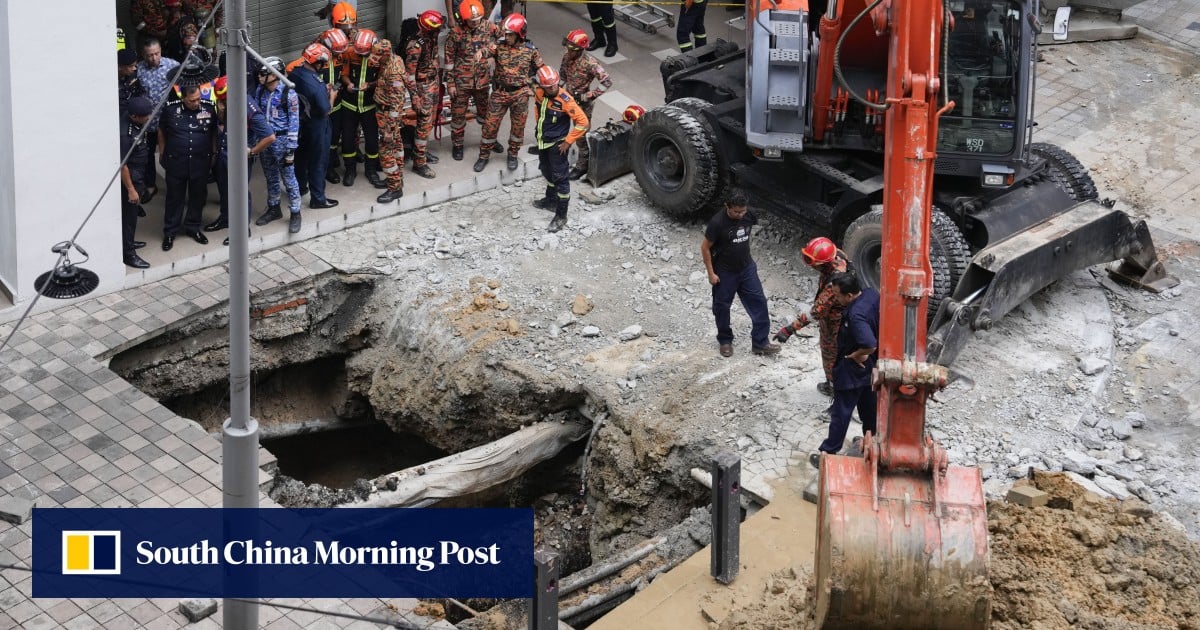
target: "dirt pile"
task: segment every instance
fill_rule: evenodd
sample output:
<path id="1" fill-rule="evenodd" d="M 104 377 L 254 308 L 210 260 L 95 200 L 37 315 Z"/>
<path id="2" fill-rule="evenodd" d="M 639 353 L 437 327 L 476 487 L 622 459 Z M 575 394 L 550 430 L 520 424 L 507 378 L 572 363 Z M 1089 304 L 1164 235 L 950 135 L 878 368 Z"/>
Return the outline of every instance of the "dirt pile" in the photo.
<path id="1" fill-rule="evenodd" d="M 1088 492 L 1063 474 L 1036 472 L 1029 482 L 1050 495 L 1049 505 L 1030 509 L 1002 501 L 988 502 L 991 553 L 990 578 L 994 590 L 992 630 L 1088 628 L 1092 630 L 1191 629 L 1200 627 L 1200 546 L 1138 499 L 1120 502 Z M 771 576 L 759 601 L 744 602 L 718 626 L 719 630 L 806 630 L 814 627 L 812 574 L 797 567 Z"/>

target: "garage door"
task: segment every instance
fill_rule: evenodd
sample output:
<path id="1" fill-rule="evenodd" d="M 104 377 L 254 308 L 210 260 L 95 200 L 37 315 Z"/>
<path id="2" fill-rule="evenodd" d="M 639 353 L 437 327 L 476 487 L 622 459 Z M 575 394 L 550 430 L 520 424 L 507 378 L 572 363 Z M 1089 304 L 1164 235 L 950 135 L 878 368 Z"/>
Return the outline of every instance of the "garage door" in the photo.
<path id="1" fill-rule="evenodd" d="M 261 55 L 295 56 L 328 26 L 328 21 L 320 19 L 312 13 L 323 5 L 318 1 L 298 2 L 294 0 L 246 0 L 246 17 L 251 25 L 251 43 Z M 380 36 L 384 36 L 386 19 L 385 0 L 357 0 L 359 26 L 375 30 Z M 125 28 L 130 42 L 134 43 L 136 31 L 129 14 L 130 0 L 116 0 L 118 24 Z"/>

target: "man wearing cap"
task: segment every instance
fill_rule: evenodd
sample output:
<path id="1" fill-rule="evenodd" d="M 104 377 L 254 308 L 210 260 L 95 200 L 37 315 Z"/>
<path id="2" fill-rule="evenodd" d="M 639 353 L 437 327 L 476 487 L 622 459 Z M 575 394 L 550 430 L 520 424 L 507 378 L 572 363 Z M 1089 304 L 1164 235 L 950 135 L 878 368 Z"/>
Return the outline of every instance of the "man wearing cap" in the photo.
<path id="1" fill-rule="evenodd" d="M 143 130 L 150 118 L 153 108 L 151 101 L 142 94 L 130 98 L 123 115 L 120 128 L 120 154 L 123 158 L 127 153 L 130 157 L 121 168 L 121 179 L 124 190 L 122 197 L 122 247 L 124 264 L 141 270 L 151 266 L 137 254 L 136 250 L 146 244 L 135 240 L 136 226 L 145 189 L 143 178 L 145 170 L 145 162 L 150 158 L 149 143 L 149 134 Z"/>
<path id="2" fill-rule="evenodd" d="M 126 120 L 128 113 L 128 103 L 134 96 L 147 96 L 147 91 L 137 76 L 137 65 L 138 59 L 136 53 L 129 49 L 123 49 L 117 52 L 118 66 L 118 78 L 119 118 L 122 122 Z M 141 178 L 144 179 L 144 172 Z"/>
<path id="3" fill-rule="evenodd" d="M 218 188 L 220 199 L 220 213 L 217 219 L 203 228 L 207 232 L 228 229 L 228 170 L 227 77 L 221 76 L 214 84 L 217 101 L 217 109 L 219 124 L 219 146 L 216 167 Z M 273 144 L 276 137 L 262 110 L 255 101 L 247 96 L 247 157 L 249 161 L 247 171 L 247 179 L 249 180 L 253 159 Z M 249 189 L 247 202 L 248 216 L 253 205 Z M 229 245 L 229 238 L 226 237 L 224 244 Z"/>
<path id="4" fill-rule="evenodd" d="M 181 231 L 201 244 L 207 244 L 208 240 L 201 230 L 203 207 L 207 199 L 207 181 L 215 159 L 218 126 L 215 108 L 209 103 L 202 100 L 199 86 L 190 85 L 182 88 L 182 101 L 166 107 L 161 117 L 158 135 L 158 147 L 166 176 L 167 190 L 162 247 L 164 252 L 172 249 L 176 235 Z"/>

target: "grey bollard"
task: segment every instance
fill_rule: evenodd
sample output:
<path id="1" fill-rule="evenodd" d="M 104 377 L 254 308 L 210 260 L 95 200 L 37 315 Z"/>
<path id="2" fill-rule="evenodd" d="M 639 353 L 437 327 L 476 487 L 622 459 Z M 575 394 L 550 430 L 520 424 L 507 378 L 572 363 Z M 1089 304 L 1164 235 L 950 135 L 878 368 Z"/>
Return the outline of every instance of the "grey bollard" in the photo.
<path id="1" fill-rule="evenodd" d="M 535 586 L 529 619 L 529 630 L 557 630 L 559 626 L 558 610 L 559 588 L 559 554 L 555 552 L 539 549 L 534 552 L 535 574 Z"/>
<path id="2" fill-rule="evenodd" d="M 728 584 L 735 579 L 739 571 L 741 506 L 740 501 L 740 457 L 734 453 L 722 452 L 715 457 L 712 464 L 712 535 L 710 573 L 719 583 Z"/>

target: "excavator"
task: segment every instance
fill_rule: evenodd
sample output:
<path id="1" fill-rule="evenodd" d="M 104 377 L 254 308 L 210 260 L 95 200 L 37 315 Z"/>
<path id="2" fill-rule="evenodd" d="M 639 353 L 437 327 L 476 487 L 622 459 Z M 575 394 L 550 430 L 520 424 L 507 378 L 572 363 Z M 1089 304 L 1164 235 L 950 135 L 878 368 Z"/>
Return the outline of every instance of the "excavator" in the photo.
<path id="1" fill-rule="evenodd" d="M 645 113 L 639 120 L 589 136 L 593 185 L 631 168 L 648 199 L 679 219 L 708 218 L 719 206 L 724 189 L 736 184 L 750 190 L 754 204 L 796 221 L 804 230 L 839 240 L 863 282 L 881 291 L 879 358 L 872 382 L 879 396 L 877 434 L 864 436 L 862 457 L 822 455 L 818 479 L 818 521 L 815 565 L 816 621 L 821 628 L 986 629 L 991 621 L 987 516 L 979 469 L 950 465 L 946 451 L 925 430 L 926 401 L 951 381 L 949 366 L 974 330 L 986 329 L 1028 297 L 1075 270 L 1107 262 L 1112 276 L 1156 292 L 1177 284 L 1160 262 L 1146 224 L 1101 201 L 1086 168 L 1061 147 L 1032 141 L 1038 22 L 1037 0 L 828 0 L 811 8 L 808 0 L 749 0 L 746 11 L 747 48 L 723 41 L 665 60 L 661 67 L 667 104 Z"/>

